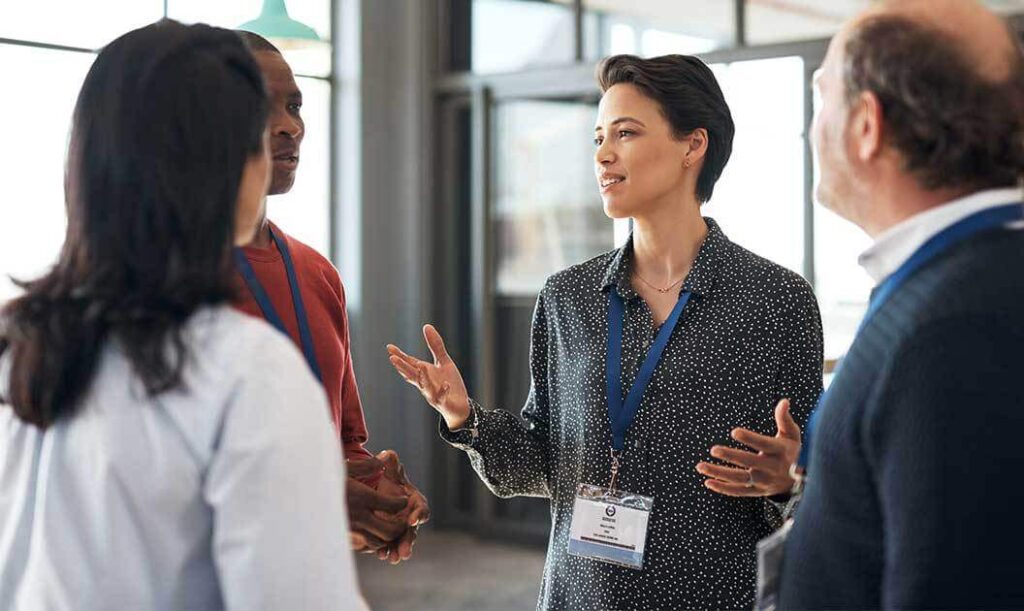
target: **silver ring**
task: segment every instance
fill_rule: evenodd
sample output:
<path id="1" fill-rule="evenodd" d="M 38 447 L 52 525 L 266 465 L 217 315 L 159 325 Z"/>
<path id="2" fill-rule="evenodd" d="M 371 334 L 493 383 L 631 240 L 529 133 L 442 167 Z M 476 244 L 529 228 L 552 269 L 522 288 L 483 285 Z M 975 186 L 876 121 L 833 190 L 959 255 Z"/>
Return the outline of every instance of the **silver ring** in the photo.
<path id="1" fill-rule="evenodd" d="M 755 482 L 753 477 L 753 473 L 752 469 L 748 469 L 748 479 L 744 486 L 747 488 L 752 488 L 755 486 Z"/>

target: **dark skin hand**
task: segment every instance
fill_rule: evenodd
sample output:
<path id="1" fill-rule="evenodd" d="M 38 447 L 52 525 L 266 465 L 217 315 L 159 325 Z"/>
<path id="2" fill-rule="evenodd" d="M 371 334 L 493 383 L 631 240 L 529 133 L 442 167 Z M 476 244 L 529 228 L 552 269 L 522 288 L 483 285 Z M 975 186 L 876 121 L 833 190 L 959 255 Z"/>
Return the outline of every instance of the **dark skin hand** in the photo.
<path id="1" fill-rule="evenodd" d="M 352 547 L 355 551 L 377 554 L 379 559 L 396 564 L 411 557 L 419 526 L 430 519 L 430 510 L 426 498 L 409 480 L 397 454 L 391 450 L 380 452 L 375 458 L 348 461 L 349 476 L 347 484 Z M 376 491 L 356 479 L 364 479 L 382 473 L 381 483 Z"/>
<path id="2" fill-rule="evenodd" d="M 371 553 L 387 547 L 389 543 L 403 536 L 408 527 L 404 521 L 382 518 L 380 514 L 393 515 L 403 512 L 409 503 L 410 499 L 409 495 L 385 495 L 358 481 L 385 471 L 386 467 L 384 462 L 375 457 L 354 461 L 347 461 L 348 476 L 346 484 L 346 493 L 350 524 L 352 546 L 357 551 Z"/>
<path id="3" fill-rule="evenodd" d="M 389 449 L 378 454 L 377 458 L 386 465 L 384 477 L 398 485 L 409 494 L 408 502 L 400 515 L 404 514 L 404 520 L 405 530 L 401 536 L 377 552 L 379 559 L 395 564 L 411 558 L 413 549 L 418 533 L 418 527 L 430 520 L 430 509 L 426 498 L 409 480 L 397 454 Z"/>

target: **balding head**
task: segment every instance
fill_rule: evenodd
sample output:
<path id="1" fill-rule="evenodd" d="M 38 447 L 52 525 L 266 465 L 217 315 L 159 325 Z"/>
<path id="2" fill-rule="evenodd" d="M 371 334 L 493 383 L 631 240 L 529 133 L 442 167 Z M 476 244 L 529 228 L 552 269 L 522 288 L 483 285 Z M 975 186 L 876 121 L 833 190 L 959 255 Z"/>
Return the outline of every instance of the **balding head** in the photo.
<path id="1" fill-rule="evenodd" d="M 881 2 L 853 21 L 841 34 L 839 53 L 846 98 L 851 107 L 866 95 L 874 97 L 881 112 L 882 142 L 900 155 L 906 172 L 915 176 L 926 189 L 968 190 L 1019 184 L 1024 166 L 1024 69 L 1019 42 L 1004 21 L 973 0 L 905 0 Z"/>
<path id="2" fill-rule="evenodd" d="M 917 199 L 916 210 L 981 189 L 1020 186 L 1024 167 L 1024 73 L 1020 43 L 1004 21 L 973 0 L 882 0 L 846 25 L 833 40 L 815 82 L 821 101 L 811 133 L 821 177 L 816 190 L 819 201 L 873 233 L 906 216 L 914 206 L 892 211 L 878 204 L 883 192 L 898 194 L 889 200 L 895 202 Z"/>
<path id="3" fill-rule="evenodd" d="M 1021 70 L 1021 53 L 1018 39 L 1005 21 L 975 0 L 884 0 L 874 5 L 851 23 L 849 27 L 855 31 L 860 25 L 877 17 L 899 17 L 941 35 L 973 70 L 979 77 L 992 83 L 1003 82 L 1010 78 L 1014 70 Z"/>

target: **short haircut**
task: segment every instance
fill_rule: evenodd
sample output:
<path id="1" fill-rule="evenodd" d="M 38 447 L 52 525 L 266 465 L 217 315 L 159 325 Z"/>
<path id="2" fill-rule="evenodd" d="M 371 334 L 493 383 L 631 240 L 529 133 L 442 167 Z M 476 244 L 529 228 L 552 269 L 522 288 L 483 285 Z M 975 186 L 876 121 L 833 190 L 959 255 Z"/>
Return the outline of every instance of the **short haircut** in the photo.
<path id="1" fill-rule="evenodd" d="M 268 40 L 259 34 L 244 30 L 236 30 L 236 32 L 242 39 L 251 52 L 273 52 L 281 55 L 280 50 Z"/>
<path id="2" fill-rule="evenodd" d="M 617 55 L 606 58 L 598 67 L 597 76 L 602 94 L 618 83 L 634 85 L 645 95 L 657 103 L 677 138 L 682 138 L 703 127 L 708 133 L 708 144 L 704 163 L 697 181 L 696 196 L 703 203 L 711 199 L 715 185 L 730 158 L 735 130 L 730 110 L 713 72 L 698 57 L 682 55 L 669 55 L 647 59 L 631 55 Z"/>
<path id="3" fill-rule="evenodd" d="M 971 59 L 954 38 L 934 28 L 899 15 L 879 15 L 866 20 L 852 32 L 845 46 L 844 84 L 848 104 L 864 91 L 870 91 L 880 99 L 885 119 L 885 141 L 902 156 L 905 169 L 926 189 L 967 187 L 976 189 L 1019 185 L 1024 171 L 1024 73 L 1019 44 L 1014 40 L 1010 77 L 993 83 L 972 67 Z"/>

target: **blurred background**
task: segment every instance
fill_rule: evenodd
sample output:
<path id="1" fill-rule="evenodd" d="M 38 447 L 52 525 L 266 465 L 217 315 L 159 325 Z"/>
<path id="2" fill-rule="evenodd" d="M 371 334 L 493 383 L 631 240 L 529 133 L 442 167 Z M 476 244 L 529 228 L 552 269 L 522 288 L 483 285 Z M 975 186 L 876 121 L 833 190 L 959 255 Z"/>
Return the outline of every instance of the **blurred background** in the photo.
<path id="1" fill-rule="evenodd" d="M 630 227 L 605 218 L 593 175 L 593 126 L 599 93 L 593 77 L 596 61 L 609 54 L 698 54 L 714 68 L 738 125 L 734 153 L 704 214 L 717 219 L 730 239 L 803 275 L 816 289 L 824 322 L 827 360 L 832 361 L 846 351 L 872 286 L 855 259 L 868 243 L 866 236 L 812 202 L 814 174 L 807 135 L 815 104 L 810 83 L 833 33 L 868 0 L 265 0 L 0 0 L 0 114 L 5 132 L 0 157 L 0 303 L 19 292 L 8 277 L 31 279 L 54 261 L 64 235 L 63 169 L 70 117 L 77 93 L 97 49 L 120 34 L 163 17 L 233 28 L 286 5 L 290 18 L 312 28 L 319 40 L 290 40 L 283 45 L 304 96 L 306 132 L 297 184 L 290 194 L 269 199 L 271 219 L 330 258 L 340 268 L 347 290 L 356 366 L 373 449 L 395 448 L 432 503 L 435 519 L 421 537 L 413 561 L 395 568 L 361 557 L 360 574 L 368 600 L 378 609 L 534 609 L 550 517 L 545 500 L 499 500 L 483 489 L 462 454 L 441 444 L 430 409 L 391 371 L 383 345 L 392 341 L 422 356 L 421 324 L 435 322 L 467 379 L 471 394 L 487 406 L 518 411 L 528 390 L 528 332 L 534 301 L 546 275 L 620 245 Z M 986 3 L 1024 30 L 1024 0 L 990 0 Z"/>

